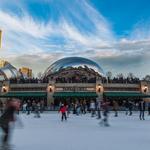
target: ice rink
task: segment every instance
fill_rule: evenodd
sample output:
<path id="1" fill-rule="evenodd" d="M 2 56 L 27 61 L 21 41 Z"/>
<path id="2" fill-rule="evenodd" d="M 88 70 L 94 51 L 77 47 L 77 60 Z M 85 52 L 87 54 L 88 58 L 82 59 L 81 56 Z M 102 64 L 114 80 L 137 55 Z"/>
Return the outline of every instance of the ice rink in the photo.
<path id="1" fill-rule="evenodd" d="M 24 127 L 20 128 L 17 124 L 13 131 L 11 143 L 15 145 L 15 150 L 150 150 L 150 116 L 145 115 L 146 121 L 140 121 L 138 117 L 138 113 L 134 112 L 132 116 L 127 116 L 123 113 L 119 113 L 119 117 L 114 117 L 112 112 L 109 117 L 110 127 L 101 127 L 98 123 L 100 122 L 95 118 L 91 118 L 89 114 L 78 116 L 74 115 L 70 115 L 67 122 L 60 122 L 60 116 L 57 112 L 47 113 L 42 114 L 40 119 L 34 117 L 33 113 L 29 116 L 25 115 L 19 115 L 23 123 Z"/>

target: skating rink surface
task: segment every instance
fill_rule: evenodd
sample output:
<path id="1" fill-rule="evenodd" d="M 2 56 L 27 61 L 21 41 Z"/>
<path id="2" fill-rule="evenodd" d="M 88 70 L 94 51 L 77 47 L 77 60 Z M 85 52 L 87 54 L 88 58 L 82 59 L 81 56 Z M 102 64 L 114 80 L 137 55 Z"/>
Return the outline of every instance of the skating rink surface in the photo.
<path id="1" fill-rule="evenodd" d="M 110 127 L 103 127 L 99 125 L 99 120 L 96 119 L 96 117 L 92 118 L 91 119 L 90 114 L 82 115 L 81 116 L 71 115 L 66 122 L 60 122 L 60 115 L 56 112 L 52 112 L 50 113 L 45 113 L 41 115 L 41 118 L 34 118 L 34 115 L 32 114 L 28 116 L 24 114 L 18 115 L 23 124 L 23 127 L 19 127 L 21 126 L 17 122 L 15 128 L 12 133 L 11 143 L 15 145 L 15 150 L 150 150 L 150 116 L 145 116 L 146 120 L 144 121 L 139 120 L 137 111 L 133 113 L 133 116 L 126 116 L 122 111 L 119 115 L 119 117 L 114 117 L 113 113 L 109 114 L 109 119 Z"/>

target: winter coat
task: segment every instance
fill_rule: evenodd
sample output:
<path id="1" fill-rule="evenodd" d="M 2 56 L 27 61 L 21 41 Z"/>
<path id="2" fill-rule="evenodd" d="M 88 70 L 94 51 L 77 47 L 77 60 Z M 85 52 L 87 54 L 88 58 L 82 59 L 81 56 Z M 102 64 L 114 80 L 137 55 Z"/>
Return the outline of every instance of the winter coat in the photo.
<path id="1" fill-rule="evenodd" d="M 115 100 L 113 103 L 113 110 L 118 110 L 119 108 L 119 106 L 117 102 Z"/>
<path id="2" fill-rule="evenodd" d="M 90 109 L 95 109 L 96 107 L 94 102 L 91 102 L 90 105 Z"/>
<path id="3" fill-rule="evenodd" d="M 139 110 L 141 111 L 145 111 L 145 102 L 140 102 L 139 105 Z"/>
<path id="4" fill-rule="evenodd" d="M 15 107 L 11 106 L 9 106 L 5 111 L 3 115 L 2 113 L 2 116 L 0 118 L 0 125 L 6 126 L 5 125 L 7 126 L 9 123 L 10 122 L 15 121 L 15 119 L 14 114 L 16 110 Z"/>
<path id="5" fill-rule="evenodd" d="M 66 113 L 67 109 L 66 106 L 61 106 L 59 112 L 64 113 Z"/>

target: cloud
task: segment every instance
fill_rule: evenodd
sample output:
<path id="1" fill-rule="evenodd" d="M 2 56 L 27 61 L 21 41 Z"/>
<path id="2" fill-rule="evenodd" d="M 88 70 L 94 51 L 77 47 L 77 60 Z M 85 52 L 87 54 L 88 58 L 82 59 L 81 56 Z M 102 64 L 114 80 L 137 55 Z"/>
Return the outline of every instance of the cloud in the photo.
<path id="1" fill-rule="evenodd" d="M 63 57 L 65 56 L 61 53 L 38 53 L 36 54 L 25 54 L 20 56 L 12 57 L 8 57 L 8 58 L 11 63 L 12 64 L 18 68 L 23 67 L 27 67 L 32 68 L 32 69 L 34 73 L 34 75 L 37 75 L 38 72 L 42 72 L 43 73 L 46 69 L 49 66 L 58 59 Z"/>
<path id="2" fill-rule="evenodd" d="M 124 72 L 129 69 L 130 70 L 138 73 L 141 75 L 137 68 L 144 70 L 145 66 L 143 63 L 146 63 L 146 67 L 150 64 L 148 60 L 150 44 L 150 27 L 148 23 L 145 28 L 144 25 L 136 25 L 131 33 L 128 37 L 118 38 L 114 33 L 111 24 L 101 13 L 91 6 L 89 1 L 84 1 L 76 0 L 71 2 L 58 0 L 56 1 L 52 0 L 38 1 L 29 1 L 34 3 L 35 6 L 42 8 L 41 13 L 48 7 L 50 7 L 44 15 L 42 19 L 37 16 L 33 15 L 33 12 L 29 11 L 29 6 L 25 5 L 25 1 L 17 1 L 17 6 L 14 1 L 9 3 L 9 0 L 4 0 L 0 5 L 0 27 L 3 31 L 3 46 L 0 52 L 0 57 L 7 59 L 11 62 L 18 67 L 24 66 L 28 66 L 32 68 L 36 73 L 39 71 L 43 71 L 46 67 L 43 68 L 43 66 L 48 66 L 53 61 L 63 57 L 70 56 L 81 56 L 93 59 L 97 61 L 98 63 L 103 65 L 105 70 L 110 70 Z M 12 11 L 12 7 L 19 11 L 21 15 L 18 15 L 14 9 Z M 142 73 L 150 73 L 147 69 Z M 43 7 L 40 5 L 45 4 Z"/>
<path id="3" fill-rule="evenodd" d="M 65 10 L 60 9 L 60 15 L 58 23 L 48 19 L 47 23 L 43 22 L 41 22 L 37 20 L 28 14 L 28 12 L 24 11 L 22 16 L 18 16 L 4 11 L 0 11 L 0 27 L 3 31 L 4 35 L 4 40 L 3 49 L 7 49 L 6 50 L 10 48 L 16 50 L 16 51 L 21 48 L 22 49 L 26 49 L 26 50 L 30 49 L 29 47 L 40 47 L 44 50 L 45 49 L 44 44 L 42 46 L 41 44 L 44 40 L 50 41 L 48 40 L 53 39 L 57 37 L 62 37 L 60 38 L 64 40 L 64 44 L 66 48 L 65 44 L 70 45 L 78 45 L 92 47 L 101 44 L 101 45 L 105 45 L 108 43 L 113 40 L 111 31 L 108 24 L 104 18 L 95 10 L 86 3 L 88 2 L 82 2 L 83 5 L 79 5 L 79 1 L 77 1 L 76 6 L 70 5 L 66 8 L 70 8 L 76 10 L 78 5 L 79 7 L 79 11 L 74 11 L 70 10 L 70 13 L 72 13 L 72 16 L 68 16 L 68 13 L 67 14 L 63 11 Z M 78 23 L 75 24 L 71 17 L 75 18 L 77 21 L 80 20 L 79 24 L 82 26 L 87 26 L 91 23 L 93 30 L 94 28 L 93 32 L 88 31 L 83 28 L 81 28 L 76 24 Z M 84 14 L 88 21 L 84 21 L 84 19 L 81 20 L 80 12 Z M 46 43 L 46 45 L 54 45 L 55 43 L 51 41 L 51 43 Z M 64 1 L 64 5 L 67 4 Z M 69 11 L 67 9 L 66 11 L 67 13 Z M 66 49 L 62 49 L 63 52 Z M 52 4 L 51 0 L 49 3 Z M 57 42 L 58 47 L 60 46 Z M 26 45 L 29 45 L 28 48 Z M 89 24 L 85 23 L 89 22 Z M 21 6 L 23 5 L 18 5 Z M 7 45 L 8 47 L 5 46 Z M 111 36 L 111 40 L 110 39 Z"/>

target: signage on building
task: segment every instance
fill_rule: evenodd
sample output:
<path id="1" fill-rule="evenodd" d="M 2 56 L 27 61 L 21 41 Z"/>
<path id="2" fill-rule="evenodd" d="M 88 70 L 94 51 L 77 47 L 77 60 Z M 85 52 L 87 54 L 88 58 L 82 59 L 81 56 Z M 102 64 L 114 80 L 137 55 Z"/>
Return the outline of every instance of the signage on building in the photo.
<path id="1" fill-rule="evenodd" d="M 77 92 L 82 91 L 95 91 L 95 88 L 91 87 L 56 87 L 56 89 L 54 90 L 59 91 L 71 91 L 76 92 L 79 91 Z"/>

